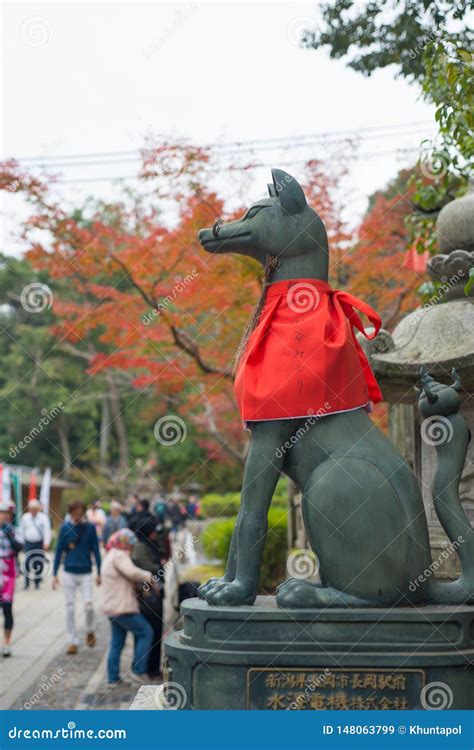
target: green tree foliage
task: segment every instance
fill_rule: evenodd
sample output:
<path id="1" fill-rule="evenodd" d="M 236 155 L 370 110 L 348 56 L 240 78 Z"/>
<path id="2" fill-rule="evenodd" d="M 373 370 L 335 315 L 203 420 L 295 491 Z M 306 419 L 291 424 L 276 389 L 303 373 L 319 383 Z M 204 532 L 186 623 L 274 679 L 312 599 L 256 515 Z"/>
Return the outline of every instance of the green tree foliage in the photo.
<path id="1" fill-rule="evenodd" d="M 420 252 L 427 249 L 434 253 L 436 246 L 433 225 L 439 211 L 446 203 L 464 192 L 474 164 L 474 57 L 471 51 L 474 37 L 471 21 L 474 8 L 474 0 L 433 1 L 419 0 L 368 1 L 360 3 L 353 0 L 333 0 L 319 5 L 322 21 L 321 27 L 307 30 L 303 36 L 302 45 L 307 48 L 328 48 L 331 58 L 346 60 L 349 67 L 367 76 L 379 69 L 394 65 L 398 75 L 419 84 L 424 98 L 435 106 L 435 118 L 438 125 L 438 136 L 432 141 L 422 143 L 419 167 L 421 175 L 412 179 L 414 212 L 408 219 L 411 237 Z"/>
<path id="2" fill-rule="evenodd" d="M 35 274 L 27 261 L 0 256 L 0 346 L 2 365 L 0 372 L 0 455 L 10 463 L 38 466 L 51 465 L 56 470 L 69 474 L 73 457 L 80 449 L 80 445 L 91 440 L 96 430 L 97 413 L 94 407 L 92 383 L 86 383 L 83 366 L 59 348 L 51 332 L 54 317 L 51 308 L 53 293 L 46 274 Z"/>
<path id="3" fill-rule="evenodd" d="M 426 74 L 423 51 L 430 42 L 442 40 L 453 44 L 457 47 L 469 47 L 472 43 L 474 34 L 465 21 L 469 11 L 474 9 L 474 2 L 458 0 L 448 1 L 406 0 L 357 2 L 353 0 L 335 0 L 318 4 L 322 20 L 321 27 L 307 30 L 303 38 L 303 46 L 310 48 L 329 47 L 330 56 L 335 59 L 346 59 L 349 67 L 368 76 L 378 69 L 393 65 L 398 69 L 398 74 L 406 78 L 423 82 Z"/>
<path id="4" fill-rule="evenodd" d="M 60 283 L 61 293 L 73 298 L 75 293 L 66 281 L 51 280 L 46 272 L 35 272 L 26 260 L 0 255 L 0 354 L 2 362 L 0 373 L 0 458 L 8 463 L 40 467 L 51 466 L 55 472 L 72 479 L 82 485 L 82 496 L 88 500 L 122 495 L 136 484 L 137 474 L 134 465 L 137 460 L 148 461 L 151 468 L 146 471 L 149 486 L 153 487 L 153 478 L 168 489 L 191 476 L 206 487 L 214 487 L 216 476 L 205 463 L 206 450 L 198 444 L 200 436 L 192 424 L 188 424 L 189 440 L 170 446 L 159 446 L 154 435 L 153 426 L 161 414 L 157 411 L 155 394 L 148 388 L 135 389 L 128 378 L 118 374 L 114 382 L 129 451 L 129 469 L 125 484 L 117 472 L 120 451 L 113 417 L 108 410 L 108 425 L 105 452 L 101 456 L 101 435 L 104 425 L 104 406 L 110 393 L 109 373 L 90 373 L 86 347 L 74 346 L 53 334 L 56 322 L 52 303 Z M 238 466 L 224 467 L 224 473 L 231 486 L 238 486 Z M 95 343 L 91 337 L 89 347 Z"/>
<path id="5" fill-rule="evenodd" d="M 433 222 L 443 205 L 464 192 L 469 178 L 473 176 L 474 158 L 474 54 L 468 50 L 445 40 L 429 42 L 423 53 L 424 75 L 422 86 L 425 97 L 436 106 L 435 116 L 439 130 L 438 136 L 433 143 L 422 144 L 420 167 L 425 179 L 417 179 L 413 199 L 419 210 L 411 219 L 412 233 L 420 251 L 427 247 L 433 252 L 436 248 L 433 226 Z"/>

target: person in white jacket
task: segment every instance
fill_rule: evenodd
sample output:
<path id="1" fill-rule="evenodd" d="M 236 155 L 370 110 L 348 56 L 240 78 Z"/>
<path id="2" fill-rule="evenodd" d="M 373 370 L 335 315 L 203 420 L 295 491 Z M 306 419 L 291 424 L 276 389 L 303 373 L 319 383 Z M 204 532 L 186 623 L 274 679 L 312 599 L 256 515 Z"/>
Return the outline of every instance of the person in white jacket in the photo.
<path id="1" fill-rule="evenodd" d="M 133 634 L 135 643 L 132 667 L 129 677 L 133 683 L 141 685 L 148 681 L 144 677 L 147 670 L 149 652 L 152 646 L 153 634 L 152 628 L 146 619 L 140 612 L 139 604 L 134 586 L 141 583 L 153 584 L 152 573 L 138 567 L 132 562 L 130 554 L 133 546 L 136 542 L 136 537 L 130 529 L 124 528 L 112 534 L 107 543 L 107 553 L 102 564 L 102 579 L 104 595 L 103 602 L 104 614 L 108 616 L 111 624 L 111 640 L 107 664 L 109 687 L 127 684 L 120 676 L 120 659 L 128 631 Z"/>
<path id="2" fill-rule="evenodd" d="M 22 515 L 19 528 L 19 537 L 23 544 L 23 559 L 21 568 L 25 577 L 24 589 L 29 589 L 30 581 L 34 581 L 35 589 L 39 588 L 43 577 L 46 559 L 45 553 L 49 548 L 51 541 L 51 524 L 48 515 L 42 511 L 42 506 L 38 500 L 33 499 L 28 502 L 27 511 Z"/>

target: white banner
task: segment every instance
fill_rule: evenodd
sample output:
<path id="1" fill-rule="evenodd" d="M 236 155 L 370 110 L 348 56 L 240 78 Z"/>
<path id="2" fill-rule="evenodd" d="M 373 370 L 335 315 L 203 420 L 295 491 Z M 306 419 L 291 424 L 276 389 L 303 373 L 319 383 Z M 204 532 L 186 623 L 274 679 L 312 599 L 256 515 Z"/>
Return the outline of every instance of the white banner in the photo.
<path id="1" fill-rule="evenodd" d="M 48 467 L 45 471 L 42 479 L 39 500 L 42 506 L 42 510 L 46 513 L 50 512 L 49 511 L 50 499 L 51 477 L 51 468 Z"/>
<path id="2" fill-rule="evenodd" d="M 2 501 L 7 502 L 11 502 L 11 478 L 9 465 L 3 464 L 2 471 L 2 490 L 1 497 Z"/>

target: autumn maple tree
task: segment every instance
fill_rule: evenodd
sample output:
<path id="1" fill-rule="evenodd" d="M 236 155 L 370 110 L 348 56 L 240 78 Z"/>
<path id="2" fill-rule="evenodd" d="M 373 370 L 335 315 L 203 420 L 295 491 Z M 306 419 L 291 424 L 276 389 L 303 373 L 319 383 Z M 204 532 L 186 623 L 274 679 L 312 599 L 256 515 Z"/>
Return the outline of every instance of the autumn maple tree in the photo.
<path id="1" fill-rule="evenodd" d="M 378 191 L 371 197 L 368 209 L 358 229 L 355 246 L 348 259 L 350 281 L 349 285 L 352 292 L 367 300 L 381 315 L 383 327 L 391 330 L 406 312 L 415 309 L 420 302 L 417 291 L 426 278 L 425 267 L 427 258 L 411 251 L 406 219 L 413 214 L 414 209 L 411 199 L 415 189 L 409 185 L 413 170 L 402 170 L 398 175 L 384 190 Z"/>
<path id="2" fill-rule="evenodd" d="M 124 193 L 123 201 L 110 204 L 89 200 L 82 208 L 71 212 L 54 200 L 46 182 L 23 176 L 15 161 L 2 165 L 0 187 L 24 192 L 34 209 L 23 234 L 29 243 L 27 258 L 35 268 L 48 272 L 54 292 L 54 335 L 62 349 L 84 360 L 89 377 L 102 376 L 108 384 L 112 415 L 120 426 L 121 405 L 118 385 L 126 378 L 135 389 L 154 392 L 156 407 L 150 425 L 163 413 L 177 414 L 196 425 L 209 455 L 243 460 L 247 441 L 241 427 L 233 395 L 232 360 L 243 330 L 258 297 L 263 275 L 261 267 L 250 259 L 239 256 L 215 256 L 204 253 L 197 240 L 198 229 L 212 225 L 221 214 L 226 220 L 242 214 L 246 207 L 229 212 L 216 189 L 212 190 L 212 174 L 218 170 L 213 153 L 179 142 L 147 142 L 143 148 L 140 191 Z M 326 222 L 333 254 L 332 278 L 341 283 L 344 274 L 343 251 L 350 239 L 340 217 L 340 209 L 334 197 L 338 179 L 329 176 L 322 163 L 312 160 L 304 168 L 302 182 L 309 201 Z M 127 445 L 123 435 L 121 460 L 125 470 Z"/>

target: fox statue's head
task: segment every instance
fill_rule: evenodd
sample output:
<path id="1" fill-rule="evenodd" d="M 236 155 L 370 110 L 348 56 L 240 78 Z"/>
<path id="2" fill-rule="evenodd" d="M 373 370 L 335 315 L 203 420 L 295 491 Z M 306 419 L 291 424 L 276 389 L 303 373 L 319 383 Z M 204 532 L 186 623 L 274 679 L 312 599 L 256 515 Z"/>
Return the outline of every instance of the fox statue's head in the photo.
<path id="1" fill-rule="evenodd" d="M 327 273 L 328 259 L 328 244 L 326 230 L 320 217 L 307 203 L 304 193 L 297 180 L 287 173 L 279 169 L 272 169 L 273 184 L 268 185 L 269 197 L 258 201 L 252 205 L 240 219 L 225 223 L 218 219 L 212 228 L 202 229 L 199 233 L 199 241 L 207 252 L 216 254 L 235 253 L 252 257 L 265 265 L 268 255 L 275 256 L 279 261 L 306 256 L 317 256 L 322 274 Z"/>
<path id="2" fill-rule="evenodd" d="M 416 387 L 415 389 L 419 398 L 418 404 L 421 415 L 424 419 L 439 417 L 441 418 L 455 414 L 459 411 L 461 403 L 459 392 L 461 389 L 461 380 L 454 367 L 451 372 L 454 382 L 450 385 L 445 385 L 436 381 L 430 376 L 426 367 L 422 367 L 420 373 L 420 382 L 421 388 Z"/>

